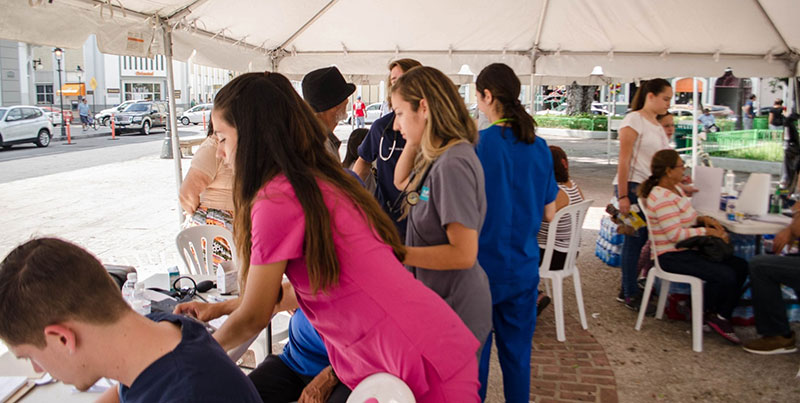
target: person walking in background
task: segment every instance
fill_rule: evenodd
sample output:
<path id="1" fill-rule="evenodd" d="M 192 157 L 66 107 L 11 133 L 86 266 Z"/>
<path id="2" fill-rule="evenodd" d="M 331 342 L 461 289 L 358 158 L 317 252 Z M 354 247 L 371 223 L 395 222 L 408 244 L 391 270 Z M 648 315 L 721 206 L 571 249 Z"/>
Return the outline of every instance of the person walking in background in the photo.
<path id="1" fill-rule="evenodd" d="M 769 111 L 768 120 L 769 130 L 783 130 L 784 126 L 784 108 L 782 99 L 776 99 L 772 107 Z"/>
<path id="2" fill-rule="evenodd" d="M 356 89 L 355 84 L 347 83 L 336 66 L 332 66 L 315 70 L 305 75 L 302 82 L 303 97 L 326 127 L 328 131 L 326 145 L 328 149 L 337 160 L 341 161 L 339 150 L 341 142 L 333 133 L 339 121 L 345 119 L 347 115 L 346 109 L 348 98 Z"/>
<path id="3" fill-rule="evenodd" d="M 392 89 L 391 101 L 396 115 L 395 129 L 401 132 L 407 142 L 395 171 L 395 187 L 404 189 L 403 208 L 408 217 L 405 264 L 416 278 L 431 289 L 450 305 L 482 344 L 491 330 L 491 295 L 487 276 L 478 261 L 478 239 L 486 212 L 486 196 L 483 170 L 474 149 L 477 138 L 477 131 L 453 82 L 437 69 L 422 66 L 411 69 L 398 79 Z"/>
<path id="4" fill-rule="evenodd" d="M 632 111 L 625 116 L 619 130 L 620 147 L 617 174 L 614 178 L 613 183 L 621 214 L 628 214 L 633 206 L 638 203 L 637 190 L 640 184 L 650 176 L 650 162 L 657 151 L 669 148 L 669 141 L 663 128 L 656 117 L 667 113 L 673 94 L 672 89 L 668 81 L 658 78 L 641 83 L 632 102 Z M 643 227 L 631 235 L 625 235 L 621 256 L 621 289 L 616 299 L 637 312 L 640 306 L 641 291 L 637 284 L 638 262 L 641 251 L 647 240 L 647 228 Z"/>
<path id="5" fill-rule="evenodd" d="M 783 189 L 788 189 L 792 191 L 796 191 L 796 189 L 789 189 L 793 184 L 800 185 L 800 183 L 796 183 L 796 177 L 800 168 L 800 139 L 798 135 L 797 123 L 798 115 L 795 108 L 789 116 L 785 117 L 784 124 L 784 158 L 781 171 L 781 178 L 780 187 Z"/>
<path id="6" fill-rule="evenodd" d="M 359 95 L 353 105 L 353 111 L 355 118 L 356 127 L 361 128 L 365 127 L 366 105 L 362 101 Z"/>
<path id="7" fill-rule="evenodd" d="M 393 221 L 403 240 L 405 238 L 407 224 L 401 209 L 396 209 L 392 207 L 402 192 L 394 186 L 394 173 L 399 158 L 404 149 L 406 141 L 399 131 L 393 129 L 395 114 L 390 108 L 389 113 L 373 122 L 366 137 L 358 147 L 358 157 L 352 169 L 367 183 L 374 162 L 376 185 L 374 195 L 381 207 Z M 410 69 L 421 65 L 418 61 L 411 59 L 398 59 L 389 64 L 389 76 L 387 80 L 389 84 L 389 93 L 397 79 Z"/>
<path id="8" fill-rule="evenodd" d="M 748 271 L 747 261 L 734 256 L 725 256 L 719 261 L 713 260 L 697 250 L 678 248 L 676 243 L 697 236 L 705 235 L 721 238 L 725 243 L 729 242 L 728 236 L 724 229 L 713 217 L 699 216 L 692 206 L 690 201 L 678 185 L 683 179 L 685 171 L 684 162 L 675 150 L 660 150 L 653 156 L 651 164 L 651 174 L 640 186 L 639 195 L 649 212 L 648 218 L 653 236 L 652 245 L 657 251 L 661 268 L 668 272 L 693 276 L 703 280 L 703 307 L 706 312 L 704 322 L 716 332 L 734 344 L 740 343 L 730 322 L 732 313 L 738 302 Z"/>
<path id="9" fill-rule="evenodd" d="M 494 63 L 481 70 L 476 81 L 478 109 L 487 116 L 492 125 L 481 131 L 476 151 L 486 178 L 492 178 L 486 185 L 486 221 L 480 233 L 478 259 L 489 278 L 492 303 L 492 321 L 500 365 L 502 369 L 504 394 L 507 402 L 529 402 L 530 378 L 531 340 L 535 331 L 536 317 L 537 289 L 539 282 L 539 248 L 536 238 L 541 222 L 551 220 L 555 213 L 558 190 L 551 153 L 544 139 L 536 136 L 534 119 L 525 111 L 519 100 L 521 85 L 514 71 L 506 64 Z M 481 397 L 485 399 L 488 379 L 492 337 L 490 333 L 483 348 L 480 363 Z"/>
<path id="10" fill-rule="evenodd" d="M 753 129 L 753 120 L 755 117 L 755 107 L 754 103 L 757 98 L 755 94 L 749 96 L 748 100 L 742 108 L 743 116 L 743 124 L 744 130 L 749 130 Z"/>
<path id="11" fill-rule="evenodd" d="M 78 107 L 79 115 L 82 126 L 82 130 L 85 132 L 90 124 L 90 111 L 88 103 L 86 98 L 83 98 L 81 102 L 79 103 Z"/>
<path id="12" fill-rule="evenodd" d="M 286 275 L 293 286 L 301 309 L 324 342 L 332 368 L 331 373 L 351 390 L 370 374 L 386 372 L 398 377 L 410 387 L 418 402 L 478 402 L 478 391 L 476 354 L 479 343 L 445 301 L 410 275 L 397 260 L 404 258 L 405 250 L 393 225 L 368 192 L 342 168 L 340 162 L 325 150 L 328 131 L 283 75 L 267 72 L 243 74 L 235 78 L 219 91 L 211 114 L 219 141 L 217 154 L 234 170 L 235 236 L 242 280 L 240 302 L 213 337 L 227 350 L 236 347 L 257 334 L 265 327 L 279 298 L 282 276 Z"/>

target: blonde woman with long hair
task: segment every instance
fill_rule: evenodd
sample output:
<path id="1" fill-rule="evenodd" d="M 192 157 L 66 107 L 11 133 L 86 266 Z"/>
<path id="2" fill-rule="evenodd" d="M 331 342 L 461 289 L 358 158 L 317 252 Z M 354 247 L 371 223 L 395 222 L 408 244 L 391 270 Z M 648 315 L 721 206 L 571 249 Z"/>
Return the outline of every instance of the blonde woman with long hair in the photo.
<path id="1" fill-rule="evenodd" d="M 485 341 L 491 329 L 491 298 L 487 276 L 477 261 L 478 239 L 486 212 L 483 170 L 475 152 L 474 145 L 477 139 L 477 130 L 455 86 L 442 72 L 430 67 L 416 67 L 407 72 L 394 84 L 391 99 L 396 116 L 395 127 L 407 141 L 395 171 L 395 185 L 400 189 L 405 189 L 398 204 L 403 203 L 408 220 L 406 235 L 406 254 L 404 262 L 416 278 L 439 294 L 451 306 L 480 341 Z"/>

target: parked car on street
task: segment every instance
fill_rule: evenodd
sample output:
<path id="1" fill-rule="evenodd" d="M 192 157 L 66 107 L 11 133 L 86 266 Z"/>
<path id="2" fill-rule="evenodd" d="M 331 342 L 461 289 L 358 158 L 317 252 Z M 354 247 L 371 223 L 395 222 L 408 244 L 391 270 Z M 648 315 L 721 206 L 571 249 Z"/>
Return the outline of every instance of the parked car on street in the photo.
<path id="1" fill-rule="evenodd" d="M 51 123 L 54 127 L 61 125 L 61 110 L 53 107 L 45 106 L 40 107 L 48 117 Z"/>
<path id="2" fill-rule="evenodd" d="M 0 145 L 5 149 L 11 148 L 12 144 L 27 143 L 34 143 L 38 147 L 47 147 L 50 143 L 53 131 L 53 127 L 46 113 L 38 106 L 20 106 L 0 107 Z"/>
<path id="3" fill-rule="evenodd" d="M 192 124 L 196 125 L 204 121 L 203 117 L 205 116 L 205 122 L 210 122 L 210 116 L 213 104 L 209 103 L 210 104 L 203 104 L 197 105 L 186 111 L 182 114 L 179 120 L 183 125 L 187 125 Z"/>
<path id="4" fill-rule="evenodd" d="M 95 121 L 104 126 L 108 126 L 110 123 L 110 119 L 113 114 L 118 114 L 122 112 L 129 106 L 140 101 L 132 100 L 128 100 L 114 107 L 102 110 L 99 113 L 95 114 Z"/>
<path id="5" fill-rule="evenodd" d="M 565 115 L 567 106 L 567 102 L 563 102 L 552 109 L 547 109 L 541 110 L 536 112 L 536 115 Z"/>
<path id="6" fill-rule="evenodd" d="M 709 108 L 711 114 L 716 118 L 728 118 L 734 115 L 733 111 L 729 107 L 722 105 L 703 105 L 703 108 Z M 691 106 L 687 104 L 676 104 L 668 110 L 671 113 L 679 117 L 688 116 L 692 116 L 693 112 Z M 698 112 L 702 114 L 702 110 Z"/>
<path id="7" fill-rule="evenodd" d="M 152 127 L 166 127 L 168 120 L 168 109 L 166 101 L 140 101 L 130 105 L 122 112 L 115 115 L 115 124 L 117 129 L 121 133 L 125 131 L 139 131 L 145 135 L 149 135 Z"/>
<path id="8" fill-rule="evenodd" d="M 380 112 L 381 103 L 374 103 L 367 106 L 366 110 L 365 123 L 368 124 L 372 124 L 376 120 L 381 117 Z M 354 112 L 350 111 L 347 118 L 345 122 L 347 124 L 351 124 L 353 113 Z"/>

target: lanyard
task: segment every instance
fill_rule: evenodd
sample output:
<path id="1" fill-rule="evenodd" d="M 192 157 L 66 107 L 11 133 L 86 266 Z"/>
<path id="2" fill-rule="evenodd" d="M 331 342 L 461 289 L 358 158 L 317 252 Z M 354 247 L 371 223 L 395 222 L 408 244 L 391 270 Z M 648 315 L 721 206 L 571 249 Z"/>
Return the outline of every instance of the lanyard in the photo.
<path id="1" fill-rule="evenodd" d="M 497 124 L 513 121 L 513 119 L 511 118 L 502 118 L 492 122 L 491 126 L 492 125 L 499 125 Z"/>

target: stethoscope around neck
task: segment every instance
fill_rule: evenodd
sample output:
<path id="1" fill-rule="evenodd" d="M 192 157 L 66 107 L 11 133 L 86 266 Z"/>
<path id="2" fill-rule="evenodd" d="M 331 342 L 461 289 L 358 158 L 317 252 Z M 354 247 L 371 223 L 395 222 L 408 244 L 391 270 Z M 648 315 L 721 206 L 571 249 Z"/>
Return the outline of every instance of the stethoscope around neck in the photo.
<path id="1" fill-rule="evenodd" d="M 390 121 L 383 129 L 380 140 L 379 147 L 379 158 L 384 161 L 387 161 L 392 158 L 393 154 L 396 149 L 397 135 L 397 131 L 394 131 L 394 136 L 390 150 L 389 155 L 384 157 L 382 153 L 384 140 L 387 129 L 392 128 L 394 123 L 395 115 L 393 115 Z"/>

